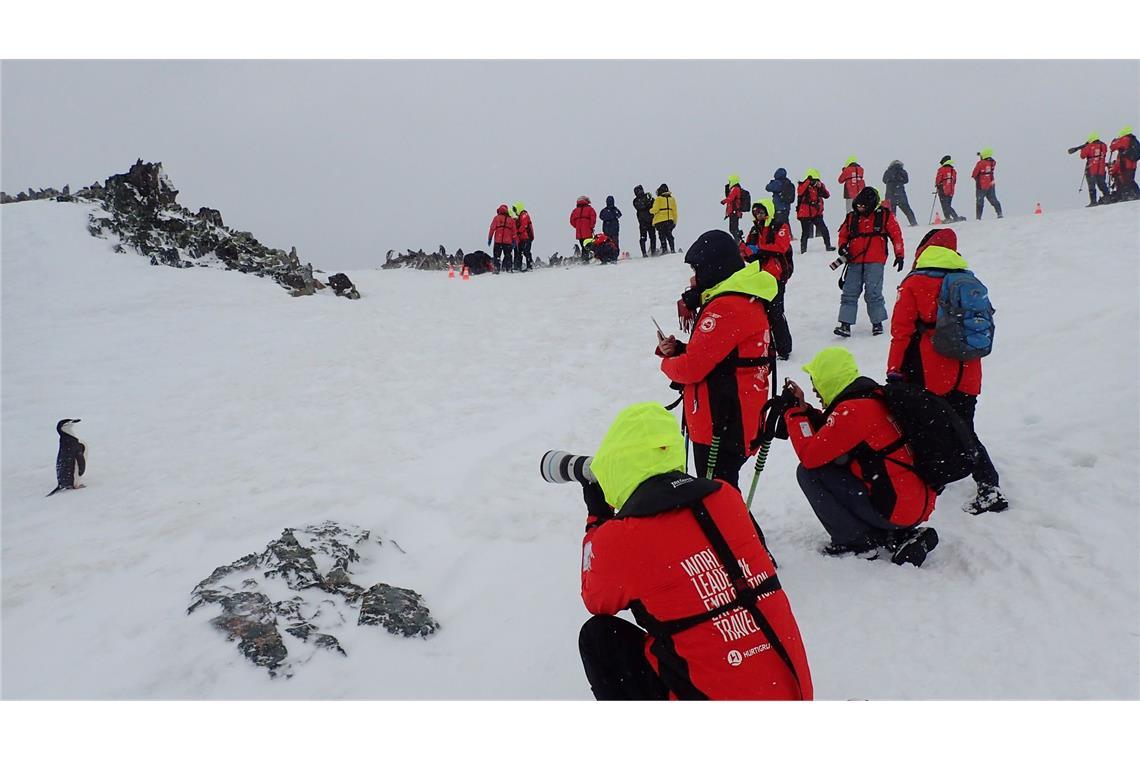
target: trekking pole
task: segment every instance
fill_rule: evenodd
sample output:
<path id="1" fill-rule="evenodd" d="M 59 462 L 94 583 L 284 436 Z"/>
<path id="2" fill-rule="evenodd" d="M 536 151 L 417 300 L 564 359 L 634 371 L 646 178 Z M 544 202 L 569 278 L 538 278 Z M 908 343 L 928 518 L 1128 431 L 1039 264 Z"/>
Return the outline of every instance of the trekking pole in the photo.
<path id="1" fill-rule="evenodd" d="M 707 467 L 707 471 L 706 478 L 712 480 L 719 451 L 720 439 L 719 435 L 714 435 L 712 439 Z"/>
<path id="2" fill-rule="evenodd" d="M 932 203 L 930 213 L 928 216 L 928 225 L 932 223 L 933 216 L 936 200 L 937 202 L 937 191 L 932 191 Z"/>
<path id="3" fill-rule="evenodd" d="M 1086 173 L 1082 172 L 1081 182 L 1078 188 L 1078 195 L 1083 189 L 1086 178 Z"/>
<path id="4" fill-rule="evenodd" d="M 749 510 L 758 484 L 758 479 L 766 464 L 766 459 L 772 443 L 772 437 L 765 432 L 763 441 L 757 454 L 753 477 L 749 490 L 746 503 Z"/>

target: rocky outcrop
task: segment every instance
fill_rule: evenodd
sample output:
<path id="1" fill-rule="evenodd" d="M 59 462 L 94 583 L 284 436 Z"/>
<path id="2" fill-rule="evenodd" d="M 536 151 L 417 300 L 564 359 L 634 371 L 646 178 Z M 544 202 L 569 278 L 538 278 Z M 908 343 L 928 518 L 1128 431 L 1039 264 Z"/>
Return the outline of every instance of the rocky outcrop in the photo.
<path id="1" fill-rule="evenodd" d="M 310 659 L 320 649 L 348 657 L 348 653 L 334 633 L 354 621 L 361 626 L 380 626 L 398 636 L 427 638 L 440 628 L 417 592 L 376 582 L 366 589 L 353 579 L 352 567 L 362 560 L 362 553 L 375 552 L 389 544 L 403 553 L 395 543 L 373 538 L 368 530 L 328 521 L 301 529 L 286 529 L 261 552 L 248 554 L 230 564 L 219 567 L 193 589 L 188 614 L 208 605 L 217 605 L 221 610 L 209 623 L 237 644 L 239 653 L 274 676 L 291 676 L 294 668 Z"/>

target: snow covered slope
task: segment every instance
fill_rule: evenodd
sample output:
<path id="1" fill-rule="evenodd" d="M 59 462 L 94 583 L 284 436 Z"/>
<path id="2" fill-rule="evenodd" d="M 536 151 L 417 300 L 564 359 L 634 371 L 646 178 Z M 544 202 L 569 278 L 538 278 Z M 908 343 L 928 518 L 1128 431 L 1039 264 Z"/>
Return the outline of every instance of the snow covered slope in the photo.
<path id="1" fill-rule="evenodd" d="M 143 257 L 117 254 L 85 232 L 86 207 L 44 201 L 7 205 L 2 210 L 3 697 L 19 698 L 590 698 L 575 644 L 585 612 L 577 593 L 583 512 L 578 487 L 545 485 L 537 461 L 549 447 L 590 453 L 619 408 L 636 401 L 674 398 L 658 370 L 651 314 L 667 328 L 689 272 L 679 256 L 463 281 L 421 272 L 350 271 L 363 299 L 289 298 L 272 282 L 206 269 L 151 267 Z M 819 555 L 825 536 L 796 486 L 792 451 L 777 441 L 753 507 L 781 564 L 780 575 L 801 625 L 819 698 L 1140 698 L 1140 510 L 1138 506 L 1138 263 L 1140 203 L 1068 213 L 957 225 L 961 251 L 991 289 L 997 310 L 996 353 L 987 360 L 978 424 L 1013 506 L 1007 514 L 970 516 L 959 509 L 973 495 L 971 482 L 950 486 L 931 519 L 943 541 L 921 569 Z M 282 531 L 327 519 L 357 524 L 396 540 L 406 552 L 358 569 L 359 575 L 417 589 L 443 628 L 429 640 L 407 640 L 352 625 L 338 635 L 349 656 L 320 651 L 290 679 L 270 679 L 208 625 L 209 614 L 186 615 L 191 588 L 218 566 L 260 549 Z M 781 369 L 804 382 L 799 366 L 833 338 L 839 291 L 817 240 L 789 284 L 788 311 L 796 351 Z M 55 421 L 82 417 L 78 430 L 91 449 L 87 488 L 43 498 L 54 485 Z M 867 374 L 882 378 L 888 341 L 872 337 L 863 312 L 849 344 Z M 908 259 L 925 228 L 905 229 Z M 888 272 L 888 302 L 900 276 Z"/>

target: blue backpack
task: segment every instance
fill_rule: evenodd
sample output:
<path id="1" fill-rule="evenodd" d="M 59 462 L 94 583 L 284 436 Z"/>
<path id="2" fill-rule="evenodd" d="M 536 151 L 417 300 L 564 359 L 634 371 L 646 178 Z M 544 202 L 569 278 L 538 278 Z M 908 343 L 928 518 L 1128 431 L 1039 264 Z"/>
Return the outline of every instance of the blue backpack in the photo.
<path id="1" fill-rule="evenodd" d="M 995 329 L 993 315 L 995 311 L 990 302 L 986 286 L 969 270 L 954 270 L 942 275 L 942 284 L 938 299 L 937 317 L 932 338 L 933 347 L 940 355 L 961 361 L 985 357 L 991 353 Z"/>

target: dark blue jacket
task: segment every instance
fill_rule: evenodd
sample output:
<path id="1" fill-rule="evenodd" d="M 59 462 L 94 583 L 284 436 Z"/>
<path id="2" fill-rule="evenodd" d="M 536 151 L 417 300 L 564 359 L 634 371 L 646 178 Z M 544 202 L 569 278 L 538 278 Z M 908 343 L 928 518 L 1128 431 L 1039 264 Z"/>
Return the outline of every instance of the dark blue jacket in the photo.
<path id="1" fill-rule="evenodd" d="M 786 217 L 796 196 L 796 187 L 787 177 L 785 168 L 779 168 L 775 173 L 774 178 L 766 185 L 765 190 L 771 193 L 776 212 Z"/>
<path id="2" fill-rule="evenodd" d="M 605 235 L 612 237 L 618 237 L 619 231 L 619 220 L 622 214 L 620 210 L 615 205 L 614 196 L 607 196 L 606 205 L 599 213 L 599 217 L 602 221 L 602 230 Z"/>

